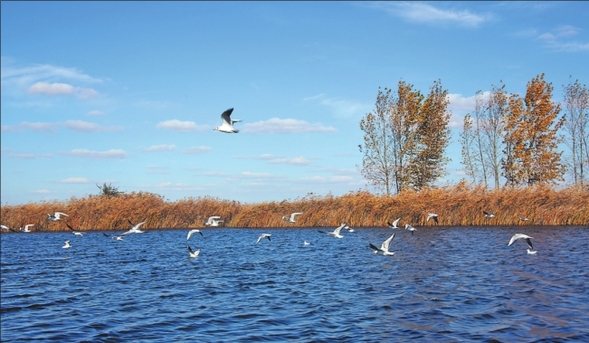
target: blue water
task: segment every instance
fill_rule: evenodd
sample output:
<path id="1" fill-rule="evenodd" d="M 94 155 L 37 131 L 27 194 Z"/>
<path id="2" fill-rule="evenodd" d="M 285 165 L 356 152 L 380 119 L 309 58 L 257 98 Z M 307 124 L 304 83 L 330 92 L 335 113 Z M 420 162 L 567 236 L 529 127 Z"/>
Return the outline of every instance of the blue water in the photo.
<path id="1" fill-rule="evenodd" d="M 58 342 L 351 342 L 402 341 L 429 342 L 548 342 L 589 341 L 589 228 L 572 227 L 540 228 L 418 228 L 414 235 L 399 229 L 391 245 L 394 256 L 375 255 L 368 247 L 369 242 L 379 246 L 394 230 L 383 228 L 360 228 L 341 239 L 326 236 L 312 229 L 204 229 L 204 237 L 194 234 L 187 243 L 202 250 L 197 258 L 189 258 L 185 230 L 154 231 L 127 236 L 124 241 L 115 241 L 98 232 L 90 232 L 81 237 L 68 233 L 1 234 L 1 342 L 53 341 Z M 527 255 L 524 241 L 507 248 L 511 234 L 521 232 L 532 236 L 537 255 Z M 272 240 L 254 244 L 262 232 L 272 233 Z M 72 249 L 61 249 L 66 238 L 71 241 Z M 312 244 L 303 246 L 304 239 Z"/>

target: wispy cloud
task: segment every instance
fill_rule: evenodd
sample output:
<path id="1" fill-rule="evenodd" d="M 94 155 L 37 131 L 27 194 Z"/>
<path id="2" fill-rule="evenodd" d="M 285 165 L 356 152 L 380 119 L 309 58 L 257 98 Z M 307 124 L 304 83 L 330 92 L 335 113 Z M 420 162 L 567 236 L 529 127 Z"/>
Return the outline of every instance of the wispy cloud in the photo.
<path id="1" fill-rule="evenodd" d="M 581 42 L 572 40 L 571 38 L 579 34 L 582 30 L 569 25 L 564 25 L 558 27 L 551 31 L 539 34 L 536 38 L 546 44 L 546 47 L 554 51 L 569 52 L 574 52 L 589 51 L 589 42 Z"/>
<path id="2" fill-rule="evenodd" d="M 82 132 L 115 132 L 122 131 L 122 127 L 118 126 L 111 127 L 107 127 L 101 126 L 97 124 L 83 121 L 79 120 L 67 120 L 64 124 L 65 127 L 71 130 Z"/>
<path id="3" fill-rule="evenodd" d="M 156 152 L 171 151 L 175 149 L 175 145 L 169 145 L 164 144 L 160 145 L 157 145 L 151 146 L 147 148 L 143 149 L 143 151 L 148 152 Z"/>
<path id="4" fill-rule="evenodd" d="M 468 10 L 440 8 L 440 6 L 436 6 L 420 2 L 372 2 L 369 6 L 385 11 L 394 16 L 400 17 L 410 22 L 422 24 L 444 25 L 448 24 L 466 27 L 477 27 L 493 19 L 493 15 L 489 13 L 475 13 Z"/>
<path id="5" fill-rule="evenodd" d="M 258 159 L 268 161 L 268 163 L 273 164 L 280 164 L 300 166 L 305 165 L 310 165 L 311 161 L 307 159 L 306 159 L 302 156 L 291 158 L 281 156 L 277 156 L 269 154 L 264 154 L 256 158 Z"/>
<path id="6" fill-rule="evenodd" d="M 91 116 L 101 116 L 105 114 L 101 111 L 97 110 L 91 110 L 93 111 L 89 111 L 86 115 Z"/>
<path id="7" fill-rule="evenodd" d="M 191 147 L 183 150 L 182 153 L 187 154 L 200 154 L 204 153 L 209 152 L 213 149 L 212 148 L 207 146 L 198 146 L 196 147 Z"/>
<path id="8" fill-rule="evenodd" d="M 78 177 L 70 177 L 72 178 L 67 178 L 61 181 L 61 183 L 70 184 L 82 184 L 91 182 L 86 178 Z"/>
<path id="9" fill-rule="evenodd" d="M 248 133 L 300 133 L 323 132 L 333 132 L 338 131 L 334 128 L 329 126 L 325 126 L 319 123 L 311 124 L 303 120 L 289 119 L 272 118 L 265 121 L 260 121 L 253 123 L 244 124 L 243 132 Z"/>
<path id="10" fill-rule="evenodd" d="M 211 128 L 207 125 L 198 125 L 191 121 L 182 121 L 175 119 L 169 120 L 158 123 L 156 126 L 158 128 L 182 132 L 192 132 L 205 131 Z"/>
<path id="11" fill-rule="evenodd" d="M 54 156 L 51 154 L 41 154 L 23 153 L 13 153 L 8 155 L 13 158 L 23 159 L 27 159 L 46 158 L 51 158 Z"/>
<path id="12" fill-rule="evenodd" d="M 38 132 L 55 132 L 58 125 L 50 123 L 44 123 L 40 122 L 32 123 L 27 122 L 23 122 L 15 125 L 1 125 L 1 132 L 19 132 L 25 130 L 30 130 Z"/>
<path id="13" fill-rule="evenodd" d="M 447 98 L 449 101 L 448 109 L 451 111 L 452 115 L 449 122 L 449 128 L 463 128 L 463 116 L 467 113 L 475 111 L 476 100 L 477 96 L 475 95 L 469 97 L 465 97 L 461 94 L 448 94 Z M 490 91 L 485 91 L 479 95 L 482 100 L 487 100 L 490 95 Z"/>
<path id="14" fill-rule="evenodd" d="M 127 153 L 121 149 L 113 149 L 106 151 L 101 152 L 97 151 L 93 151 L 85 149 L 74 149 L 69 152 L 65 154 L 67 155 L 77 157 L 91 158 L 98 159 L 120 159 L 128 157 Z"/>
<path id="15" fill-rule="evenodd" d="M 30 94 L 38 94 L 52 96 L 62 95 L 71 96 L 75 96 L 81 99 L 86 99 L 93 98 L 98 96 L 98 92 L 92 88 L 75 87 L 69 84 L 63 83 L 56 83 L 38 82 L 29 87 L 28 92 Z"/>
<path id="16" fill-rule="evenodd" d="M 351 117 L 359 115 L 364 115 L 372 110 L 373 105 L 371 104 L 338 98 L 329 97 L 324 94 L 319 94 L 319 95 L 308 97 L 303 99 L 303 101 L 308 102 L 316 102 L 323 106 L 327 107 L 338 117 Z"/>

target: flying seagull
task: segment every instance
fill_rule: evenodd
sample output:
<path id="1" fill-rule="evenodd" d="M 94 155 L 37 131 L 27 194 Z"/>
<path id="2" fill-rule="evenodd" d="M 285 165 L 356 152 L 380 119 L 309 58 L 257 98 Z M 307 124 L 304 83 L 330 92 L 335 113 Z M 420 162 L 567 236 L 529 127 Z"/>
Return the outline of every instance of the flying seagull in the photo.
<path id="1" fill-rule="evenodd" d="M 221 218 L 220 216 L 212 216 L 208 218 L 207 222 L 205 222 L 205 225 L 207 226 L 216 227 L 220 225 L 218 224 L 224 222 Z"/>
<path id="2" fill-rule="evenodd" d="M 520 216 L 519 219 L 521 221 L 529 221 L 529 219 L 525 217 Z"/>
<path id="3" fill-rule="evenodd" d="M 394 229 L 400 228 L 397 226 L 400 219 L 401 218 L 397 218 L 394 222 L 390 223 L 392 222 L 387 222 L 387 223 L 389 227 L 389 228 Z"/>
<path id="4" fill-rule="evenodd" d="M 395 254 L 394 252 L 389 252 L 389 248 L 390 244 L 394 238 L 395 237 L 395 233 L 394 232 L 391 236 L 382 243 L 380 248 L 379 248 L 371 243 L 369 245 L 370 248 L 373 249 L 374 253 L 376 254 L 380 252 L 384 255 L 386 255 L 391 256 Z"/>
<path id="5" fill-rule="evenodd" d="M 510 246 L 516 241 L 520 239 L 525 239 L 529 248 L 527 249 L 527 253 L 530 254 L 535 254 L 538 252 L 533 250 L 533 247 L 531 239 L 533 239 L 533 238 L 527 235 L 519 233 L 515 233 L 511 238 L 508 244 L 508 246 Z"/>
<path id="6" fill-rule="evenodd" d="M 303 214 L 300 212 L 295 212 L 290 215 L 290 217 L 284 216 L 283 215 L 282 219 L 290 223 L 295 223 L 295 216 Z"/>
<path id="7" fill-rule="evenodd" d="M 260 242 L 262 239 L 267 238 L 270 242 L 271 240 L 271 234 L 270 234 L 265 233 L 261 234 L 257 240 L 256 244 Z"/>
<path id="8" fill-rule="evenodd" d="M 17 233 L 19 231 L 13 230 L 15 229 L 9 228 L 10 227 L 4 225 L 0 225 L 1 229 L 8 230 L 12 231 L 13 232 Z"/>
<path id="9" fill-rule="evenodd" d="M 190 258 L 194 258 L 198 256 L 199 256 L 200 250 L 200 249 L 195 250 L 197 251 L 193 251 L 189 245 L 187 245 L 187 250 L 188 248 Z"/>
<path id="10" fill-rule="evenodd" d="M 71 248 L 71 246 L 69 242 L 71 241 L 67 240 L 66 239 L 65 244 L 62 248 L 67 249 Z"/>
<path id="11" fill-rule="evenodd" d="M 129 230 L 123 233 L 122 235 L 124 235 L 136 233 L 136 234 L 140 233 L 144 233 L 144 231 L 141 231 L 139 228 L 141 225 L 145 223 L 145 221 L 140 223 L 139 223 L 135 225 Z"/>
<path id="12" fill-rule="evenodd" d="M 23 230 L 22 226 L 19 230 L 22 232 L 24 232 L 28 233 L 32 231 L 29 228 L 32 226 L 34 226 L 34 224 L 28 224 L 26 225 L 25 226 Z"/>
<path id="13" fill-rule="evenodd" d="M 215 127 L 214 130 L 221 132 L 230 133 L 237 133 L 240 131 L 233 127 L 233 124 L 242 120 L 232 120 L 230 117 L 233 111 L 232 107 L 221 114 L 222 121 L 222 125 L 220 126 Z"/>
<path id="14" fill-rule="evenodd" d="M 434 213 L 429 213 L 427 218 L 426 221 L 427 222 L 429 222 L 430 219 L 434 219 L 433 220 L 437 226 L 438 222 L 438 215 Z"/>
<path id="15" fill-rule="evenodd" d="M 342 229 L 346 226 L 348 226 L 344 223 L 343 223 L 333 231 L 332 232 L 328 232 L 320 230 L 317 230 L 321 233 L 329 235 L 336 238 L 343 238 L 343 237 L 340 233 Z"/>
<path id="16" fill-rule="evenodd" d="M 194 230 L 190 230 L 187 235 L 187 240 L 189 240 L 192 235 L 192 234 L 197 233 L 198 233 L 202 236 L 203 236 L 202 232 L 198 229 L 192 229 Z"/>
<path id="17" fill-rule="evenodd" d="M 412 235 L 413 235 L 416 230 L 414 227 L 408 224 L 406 224 L 405 227 L 406 230 L 410 231 Z"/>
<path id="18" fill-rule="evenodd" d="M 61 216 L 68 216 L 68 215 L 62 212 L 55 212 L 55 214 L 54 215 L 48 214 L 48 220 L 55 221 L 61 220 L 62 219 Z"/>
<path id="19" fill-rule="evenodd" d="M 304 246 L 310 245 L 310 242 L 307 242 L 306 239 L 303 243 Z"/>
<path id="20" fill-rule="evenodd" d="M 494 214 L 486 212 L 487 211 L 483 211 L 485 218 L 494 218 L 495 216 Z"/>
<path id="21" fill-rule="evenodd" d="M 67 222 L 66 225 L 73 233 L 74 234 L 78 236 L 83 236 L 83 233 L 75 231 Z"/>

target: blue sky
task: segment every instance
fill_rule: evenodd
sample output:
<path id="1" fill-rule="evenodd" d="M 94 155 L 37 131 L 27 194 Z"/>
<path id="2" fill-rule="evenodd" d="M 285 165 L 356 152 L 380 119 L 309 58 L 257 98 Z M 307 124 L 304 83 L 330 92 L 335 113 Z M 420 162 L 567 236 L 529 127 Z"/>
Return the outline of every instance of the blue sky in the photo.
<path id="1" fill-rule="evenodd" d="M 162 2 L 1 2 L 1 204 L 18 204 L 99 194 L 95 184 L 110 183 L 125 192 L 142 191 L 157 193 L 172 201 L 187 197 L 210 196 L 250 203 L 301 198 L 308 193 L 340 195 L 369 187 L 360 174 L 362 132 L 358 121 L 374 108 L 378 87 L 395 88 L 401 79 L 425 93 L 438 78 L 450 94 L 452 141 L 448 151 L 447 177 L 438 181 L 440 185 L 456 182 L 461 176 L 459 135 L 464 114 L 473 109 L 476 90 L 487 91 L 502 80 L 510 93 L 525 94 L 526 83 L 542 72 L 554 88 L 554 99 L 562 101 L 562 89 L 572 78 L 589 83 L 589 2 Z M 223 134 L 212 129 L 221 123 L 220 113 L 234 107 L 233 118 L 243 120 L 236 124 L 239 134 Z"/>

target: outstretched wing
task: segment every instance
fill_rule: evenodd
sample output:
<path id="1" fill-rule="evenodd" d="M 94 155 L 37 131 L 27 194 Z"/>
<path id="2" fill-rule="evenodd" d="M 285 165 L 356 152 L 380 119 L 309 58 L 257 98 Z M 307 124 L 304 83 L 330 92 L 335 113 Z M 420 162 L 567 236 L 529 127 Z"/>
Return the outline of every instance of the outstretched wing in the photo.
<path id="1" fill-rule="evenodd" d="M 222 113 L 221 116 L 222 119 L 224 124 L 232 126 L 232 121 L 230 117 L 232 113 L 233 109 L 234 108 L 230 108 Z"/>
<path id="2" fill-rule="evenodd" d="M 394 232 L 389 238 L 382 243 L 381 248 L 385 252 L 389 250 L 389 247 L 392 240 L 393 240 L 395 236 Z"/>

